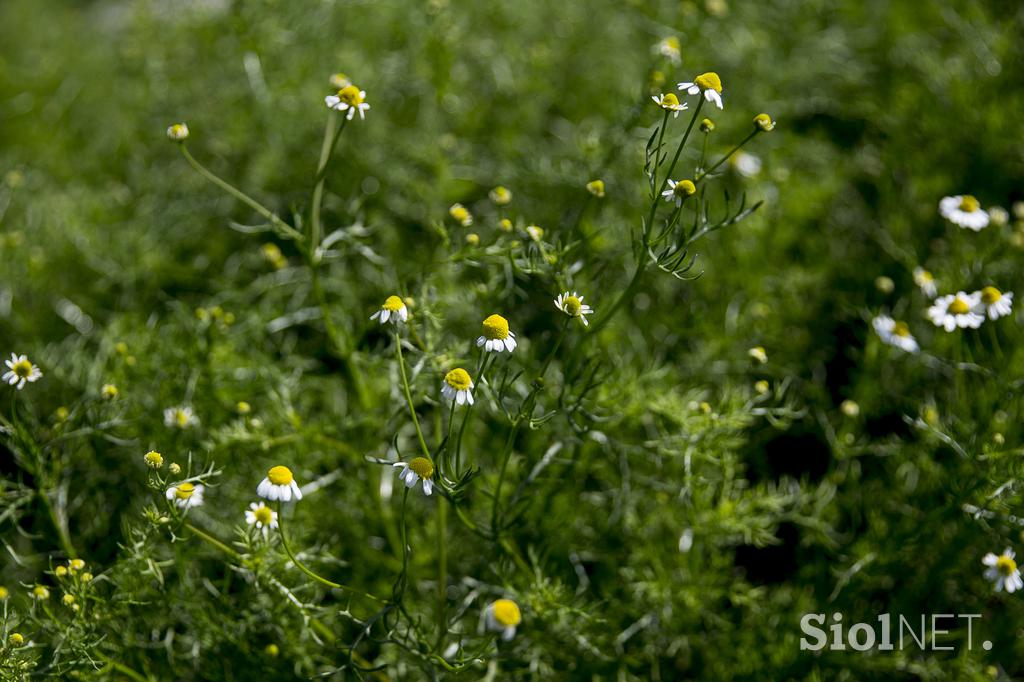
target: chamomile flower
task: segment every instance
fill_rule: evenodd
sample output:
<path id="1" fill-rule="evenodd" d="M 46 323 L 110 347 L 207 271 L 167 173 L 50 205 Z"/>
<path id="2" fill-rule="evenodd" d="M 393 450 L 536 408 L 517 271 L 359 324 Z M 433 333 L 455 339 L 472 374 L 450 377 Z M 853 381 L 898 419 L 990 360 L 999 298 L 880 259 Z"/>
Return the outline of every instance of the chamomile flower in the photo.
<path id="1" fill-rule="evenodd" d="M 919 349 L 918 343 L 911 333 L 909 327 L 905 322 L 895 320 L 887 315 L 879 315 L 872 320 L 872 325 L 878 335 L 885 343 L 899 348 L 909 353 L 916 353 Z"/>
<path id="2" fill-rule="evenodd" d="M 542 241 L 544 234 L 544 229 L 534 224 L 530 224 L 525 229 L 528 235 L 533 242 L 538 243 Z"/>
<path id="3" fill-rule="evenodd" d="M 1013 293 L 1009 292 L 1004 293 L 992 286 L 987 286 L 975 294 L 979 297 L 980 303 L 977 311 L 987 313 L 989 319 L 994 320 L 1011 313 Z"/>
<path id="4" fill-rule="evenodd" d="M 48 588 L 42 585 L 35 585 L 29 593 L 30 598 L 37 601 L 43 601 L 48 600 L 50 596 L 50 592 Z"/>
<path id="5" fill-rule="evenodd" d="M 690 180 L 686 179 L 679 181 L 668 179 L 667 181 L 668 189 L 662 192 L 662 197 L 667 201 L 674 202 L 677 207 L 681 207 L 684 201 L 695 193 L 696 189 L 694 183 Z"/>
<path id="6" fill-rule="evenodd" d="M 302 493 L 294 478 L 291 470 L 287 467 L 278 465 L 270 469 L 267 475 L 259 485 L 257 489 L 258 495 L 272 501 L 279 500 L 285 502 L 291 501 L 293 495 L 296 500 L 302 500 Z"/>
<path id="7" fill-rule="evenodd" d="M 398 295 L 392 295 L 387 298 L 378 311 L 371 315 L 370 320 L 378 320 L 381 324 L 385 324 L 390 321 L 396 325 L 400 322 L 406 322 L 408 319 L 408 310 L 403 300 Z"/>
<path id="8" fill-rule="evenodd" d="M 491 603 L 486 609 L 485 613 L 486 625 L 489 630 L 500 632 L 503 640 L 510 641 L 515 635 L 517 627 L 521 622 L 521 612 L 519 606 L 512 600 L 503 598 Z"/>
<path id="9" fill-rule="evenodd" d="M 662 108 L 673 113 L 673 117 L 678 117 L 679 113 L 687 109 L 687 104 L 679 102 L 678 97 L 672 93 L 668 93 L 657 96 L 652 96 L 652 100 Z"/>
<path id="10" fill-rule="evenodd" d="M 558 296 L 554 301 L 556 307 L 568 316 L 578 318 L 586 326 L 590 325 L 585 315 L 593 314 L 593 310 L 591 306 L 583 303 L 583 296 L 579 296 L 575 291 L 571 292 L 567 291 Z"/>
<path id="11" fill-rule="evenodd" d="M 668 36 L 660 41 L 656 46 L 658 53 L 667 58 L 674 64 L 680 63 L 681 59 L 680 41 L 674 36 Z"/>
<path id="12" fill-rule="evenodd" d="M 990 567 L 985 571 L 985 578 L 993 582 L 996 592 L 1000 592 L 1005 588 L 1006 592 L 1012 593 L 1024 586 L 1024 582 L 1015 561 L 1015 553 L 1007 547 L 1001 555 L 990 553 L 986 554 L 982 560 L 983 565 Z"/>
<path id="13" fill-rule="evenodd" d="M 988 212 L 982 209 L 980 203 L 973 195 L 956 195 L 945 197 L 941 200 L 939 206 L 939 212 L 947 220 L 963 228 L 979 231 L 987 227 L 990 219 Z"/>
<path id="14" fill-rule="evenodd" d="M 203 505 L 204 486 L 201 484 L 194 484 L 189 482 L 185 482 L 168 488 L 165 495 L 168 500 L 173 501 L 180 509 L 189 509 Z"/>
<path id="15" fill-rule="evenodd" d="M 984 320 L 984 316 L 976 311 L 980 304 L 981 297 L 979 293 L 967 294 L 961 291 L 954 295 L 948 295 L 937 298 L 927 312 L 928 316 L 935 325 L 942 327 L 949 333 L 957 328 L 978 328 Z"/>
<path id="16" fill-rule="evenodd" d="M 278 528 L 277 513 L 267 506 L 262 502 L 253 502 L 245 512 L 246 523 L 251 526 L 262 532 L 263 537 L 266 538 L 270 529 Z"/>
<path id="17" fill-rule="evenodd" d="M 509 204 L 512 199 L 512 192 L 503 186 L 498 186 L 489 191 L 489 197 L 495 205 L 502 206 Z"/>
<path id="18" fill-rule="evenodd" d="M 408 488 L 412 488 L 421 478 L 423 481 L 423 493 L 428 496 L 432 494 L 433 484 L 433 478 L 435 470 L 433 463 L 429 459 L 422 457 L 415 457 L 407 463 L 403 462 L 397 462 L 392 465 L 396 468 L 401 467 L 402 469 L 398 477 L 403 481 Z"/>
<path id="19" fill-rule="evenodd" d="M 748 349 L 747 354 L 751 359 L 761 364 L 766 364 L 768 360 L 767 352 L 763 346 L 756 346 Z"/>
<path id="20" fill-rule="evenodd" d="M 477 340 L 476 345 L 490 352 L 501 352 L 505 350 L 512 352 L 517 346 L 514 333 L 510 331 L 507 319 L 497 314 L 492 314 L 482 322 L 482 334 Z"/>
<path id="21" fill-rule="evenodd" d="M 715 104 L 720 110 L 723 109 L 722 90 L 722 83 L 717 73 L 713 72 L 706 72 L 696 77 L 693 82 L 683 82 L 678 84 L 678 90 L 684 90 L 691 95 L 699 95 L 702 91 L 706 100 Z"/>
<path id="22" fill-rule="evenodd" d="M 179 406 L 165 409 L 163 413 L 165 426 L 172 428 L 187 429 L 197 424 L 198 420 L 195 416 L 191 407 L 187 406 Z"/>
<path id="23" fill-rule="evenodd" d="M 166 133 L 169 140 L 176 142 L 182 142 L 188 138 L 189 132 L 187 125 L 184 122 L 175 124 L 168 127 Z"/>
<path id="24" fill-rule="evenodd" d="M 353 84 L 349 84 L 338 90 L 337 94 L 325 97 L 325 104 L 331 109 L 343 112 L 347 112 L 346 117 L 349 121 L 353 119 L 357 111 L 361 119 L 365 119 L 365 111 L 370 110 L 370 105 L 365 102 L 366 93 Z"/>
<path id="25" fill-rule="evenodd" d="M 462 368 L 455 368 L 448 372 L 444 377 L 441 391 L 444 398 L 450 401 L 454 401 L 458 405 L 468 404 L 472 405 L 474 401 L 472 391 L 474 384 L 468 372 Z"/>
<path id="26" fill-rule="evenodd" d="M 160 452 L 150 451 L 144 455 L 144 461 L 149 468 L 158 469 L 162 467 L 164 460 Z"/>
<path id="27" fill-rule="evenodd" d="M 933 299 L 937 294 L 937 287 L 933 276 L 931 272 L 921 267 L 915 267 L 913 271 L 913 278 L 915 283 L 926 296 Z"/>
<path id="28" fill-rule="evenodd" d="M 26 355 L 19 355 L 12 353 L 10 359 L 4 362 L 8 369 L 0 378 L 4 381 L 20 390 L 28 383 L 32 383 L 39 380 L 42 376 L 41 370 L 30 361 Z"/>
<path id="29" fill-rule="evenodd" d="M 470 227 L 473 223 L 473 219 L 472 215 L 467 208 L 460 203 L 454 203 L 449 209 L 449 215 L 464 227 Z"/>
<path id="30" fill-rule="evenodd" d="M 605 195 L 605 184 L 603 180 L 599 179 L 595 179 L 586 184 L 586 190 L 592 195 L 598 198 L 603 198 Z"/>
<path id="31" fill-rule="evenodd" d="M 760 113 L 754 117 L 753 122 L 758 131 L 765 132 L 770 132 L 775 128 L 776 123 L 768 113 Z"/>

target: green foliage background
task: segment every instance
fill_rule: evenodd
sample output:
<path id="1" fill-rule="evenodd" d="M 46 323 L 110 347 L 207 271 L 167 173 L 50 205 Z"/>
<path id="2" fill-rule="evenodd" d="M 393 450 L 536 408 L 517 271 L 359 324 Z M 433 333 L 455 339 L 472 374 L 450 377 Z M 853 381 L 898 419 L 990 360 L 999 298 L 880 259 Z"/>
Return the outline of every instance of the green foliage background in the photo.
<path id="1" fill-rule="evenodd" d="M 6 210 L 0 223 L 0 351 L 28 353 L 46 375 L 17 396 L 25 432 L 0 444 L 2 568 L 9 617 L 37 646 L 3 650 L 5 676 L 19 680 L 21 665 L 73 679 L 280 679 L 309 677 L 675 680 L 1012 679 L 1023 675 L 1019 596 L 996 595 L 982 576 L 981 555 L 1020 543 L 1020 314 L 973 332 L 945 334 L 929 324 L 910 272 L 919 263 L 934 271 L 942 293 L 990 285 L 1021 293 L 1021 236 L 1016 225 L 964 235 L 935 213 L 941 196 L 972 192 L 987 206 L 1022 200 L 1023 8 L 1000 2 L 496 2 L 92 2 L 7 0 L 0 5 L 0 166 Z M 525 342 L 507 364 L 535 374 L 562 323 L 550 302 L 568 280 L 601 312 L 630 279 L 631 236 L 644 212 L 643 147 L 661 113 L 650 101 L 655 69 L 669 85 L 710 69 L 722 74 L 726 106 L 711 141 L 718 154 L 746 133 L 755 112 L 770 111 L 779 127 L 749 148 L 765 165 L 756 179 L 726 173 L 720 185 L 766 202 L 753 218 L 700 243 L 699 279 L 683 283 L 653 269 L 617 319 L 587 341 L 574 325 L 549 375 L 543 408 L 559 410 L 556 388 L 585 357 L 598 363 L 600 382 L 579 408 L 517 435 L 507 490 L 525 502 L 509 536 L 529 571 L 449 517 L 447 545 L 453 630 L 476 636 L 479 612 L 493 598 L 512 595 L 524 609 L 519 634 L 460 675 L 446 672 L 423 653 L 363 638 L 353 659 L 385 667 L 375 674 L 354 672 L 348 650 L 374 605 L 311 584 L 274 551 L 256 548 L 245 571 L 184 530 L 176 541 L 142 512 L 161 496 L 147 488 L 142 454 L 152 448 L 198 472 L 211 462 L 221 471 L 191 521 L 244 552 L 252 548 L 234 532 L 267 467 L 285 462 L 302 482 L 328 477 L 288 518 L 292 541 L 319 571 L 375 594 L 388 595 L 401 559 L 395 552 L 399 498 L 380 494 L 392 471 L 364 458 L 415 454 L 390 339 L 366 319 L 389 293 L 406 293 L 431 352 L 411 356 L 421 417 L 433 437 L 440 372 L 455 362 L 474 363 L 479 319 L 500 311 Z M 367 90 L 372 110 L 345 131 L 327 179 L 326 229 L 357 225 L 323 275 L 334 319 L 354 333 L 357 363 L 369 380 L 367 406 L 354 402 L 316 316 L 286 316 L 311 307 L 308 277 L 290 243 L 279 242 L 291 266 L 275 271 L 260 253 L 264 238 L 229 229 L 259 219 L 194 174 L 162 132 L 172 121 L 188 121 L 192 153 L 286 218 L 306 212 L 322 134 L 327 75 L 341 69 Z M 948 638 L 957 651 L 800 652 L 799 617 L 806 612 L 841 612 L 848 624 L 880 614 L 981 613 L 972 652 L 959 626 Z M 545 228 L 554 245 L 586 204 L 573 262 L 510 275 L 506 260 L 461 245 L 468 230 L 443 222 L 453 201 L 471 207 L 484 246 L 503 240 L 486 191 L 501 183 L 514 192 L 510 216 Z M 97 578 L 86 617 L 30 612 L 23 585 L 56 583 L 44 573 L 66 555 L 45 501 Z M 432 628 L 436 585 L 438 498 L 409 497 L 410 609 Z M 465 444 L 481 474 L 470 491 L 470 512 L 485 517 L 507 428 L 500 415 L 478 410 Z M 928 353 L 915 358 L 883 345 L 869 331 L 870 316 L 886 308 L 907 319 Z M 185 402 L 194 406 L 202 426 L 185 433 L 164 428 L 162 409 Z M 651 47 L 670 34 L 682 40 L 682 65 L 674 68 Z M 193 311 L 218 306 L 236 316 L 231 326 L 201 323 Z M 597 176 L 608 184 L 604 201 L 589 200 L 582 186 Z M 116 402 L 96 400 L 104 382 L 119 386 Z M 303 608 L 290 604 L 270 579 L 294 590 Z M 769 363 L 753 364 L 746 350 L 765 346 Z M 677 550 L 684 529 L 694 532 L 691 552 Z M 860 404 L 856 418 L 838 410 L 847 398 Z M 235 414 L 238 400 L 253 404 L 249 418 Z M 880 275 L 895 281 L 893 293 L 875 286 Z"/>

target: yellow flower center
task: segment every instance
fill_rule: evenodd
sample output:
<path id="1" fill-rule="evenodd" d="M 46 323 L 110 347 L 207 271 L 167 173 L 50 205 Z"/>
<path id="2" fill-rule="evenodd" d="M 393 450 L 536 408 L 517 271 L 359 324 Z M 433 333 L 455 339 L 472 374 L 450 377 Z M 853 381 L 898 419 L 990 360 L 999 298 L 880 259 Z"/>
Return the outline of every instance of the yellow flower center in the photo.
<path id="1" fill-rule="evenodd" d="M 290 485 L 293 481 L 293 475 L 289 468 L 279 465 L 270 469 L 268 473 L 268 479 L 275 485 Z"/>
<path id="2" fill-rule="evenodd" d="M 668 109 L 678 107 L 679 103 L 678 97 L 673 93 L 669 93 L 663 95 L 661 99 L 661 106 Z"/>
<path id="3" fill-rule="evenodd" d="M 465 222 L 470 216 L 469 210 L 460 204 L 454 204 L 449 211 L 450 215 L 456 220 L 460 222 Z"/>
<path id="4" fill-rule="evenodd" d="M 410 461 L 408 465 L 410 469 L 423 479 L 432 479 L 434 471 L 434 466 L 432 462 L 426 458 L 422 457 L 416 457 Z"/>
<path id="5" fill-rule="evenodd" d="M 587 183 L 586 188 L 590 193 L 598 197 L 603 197 L 605 194 L 605 183 L 599 179 Z"/>
<path id="6" fill-rule="evenodd" d="M 975 212 L 980 209 L 980 203 L 973 195 L 964 195 L 961 199 L 959 206 L 959 210 L 969 213 Z"/>
<path id="7" fill-rule="evenodd" d="M 702 90 L 706 90 L 710 89 L 720 93 L 722 92 L 722 83 L 717 73 L 713 72 L 707 72 L 696 77 L 694 83 L 699 86 Z"/>
<path id="8" fill-rule="evenodd" d="M 18 378 L 26 378 L 30 376 L 32 368 L 32 363 L 26 359 L 17 361 L 11 369 Z"/>
<path id="9" fill-rule="evenodd" d="M 909 327 L 906 322 L 900 321 L 895 321 L 893 325 L 892 332 L 895 336 L 904 337 L 910 337 L 910 331 Z"/>
<path id="10" fill-rule="evenodd" d="M 175 495 L 179 500 L 186 500 L 194 495 L 194 485 L 191 483 L 183 483 L 176 487 Z"/>
<path id="11" fill-rule="evenodd" d="M 398 312 L 404 305 L 403 301 L 400 297 L 393 295 L 388 297 L 382 306 L 382 309 L 392 312 Z"/>
<path id="12" fill-rule="evenodd" d="M 503 626 L 508 627 L 513 627 L 518 625 L 521 621 L 521 613 L 519 607 L 514 601 L 507 599 L 499 599 L 493 603 L 492 610 L 495 620 Z"/>
<path id="13" fill-rule="evenodd" d="M 678 197 L 686 198 L 694 194 L 696 190 L 694 183 L 689 180 L 682 180 L 673 187 L 673 193 Z"/>
<path id="14" fill-rule="evenodd" d="M 455 390 L 466 390 L 470 388 L 471 382 L 471 378 L 467 371 L 461 368 L 456 368 L 445 374 L 445 382 Z"/>
<path id="15" fill-rule="evenodd" d="M 1011 576 L 1017 569 L 1017 565 L 1013 558 L 1006 555 L 1003 555 L 998 557 L 996 564 L 996 568 L 1003 576 Z"/>
<path id="16" fill-rule="evenodd" d="M 947 312 L 956 315 L 962 315 L 969 312 L 970 308 L 966 301 L 965 301 L 959 297 L 955 297 L 953 301 L 948 305 Z"/>
<path id="17" fill-rule="evenodd" d="M 997 288 L 990 286 L 982 288 L 981 297 L 983 302 L 987 305 L 991 305 L 999 301 L 1002 297 L 1001 293 Z"/>
<path id="18" fill-rule="evenodd" d="M 187 426 L 189 422 L 189 417 L 188 413 L 181 409 L 175 409 L 175 420 L 178 426 L 181 427 Z"/>
<path id="19" fill-rule="evenodd" d="M 341 101 L 350 106 L 356 106 L 363 102 L 363 98 L 358 87 L 351 84 L 339 90 L 338 95 L 337 95 Z"/>
<path id="20" fill-rule="evenodd" d="M 485 319 L 482 324 L 482 332 L 485 337 L 492 340 L 503 340 L 509 336 L 509 328 L 508 321 L 503 317 L 497 314 L 493 314 Z"/>
<path id="21" fill-rule="evenodd" d="M 262 505 L 253 511 L 254 515 L 257 522 L 264 526 L 268 526 L 273 520 L 273 512 L 268 506 Z"/>
<path id="22" fill-rule="evenodd" d="M 582 306 L 582 305 L 579 299 L 575 296 L 568 296 L 563 303 L 564 311 L 568 314 L 574 316 L 579 316 Z"/>

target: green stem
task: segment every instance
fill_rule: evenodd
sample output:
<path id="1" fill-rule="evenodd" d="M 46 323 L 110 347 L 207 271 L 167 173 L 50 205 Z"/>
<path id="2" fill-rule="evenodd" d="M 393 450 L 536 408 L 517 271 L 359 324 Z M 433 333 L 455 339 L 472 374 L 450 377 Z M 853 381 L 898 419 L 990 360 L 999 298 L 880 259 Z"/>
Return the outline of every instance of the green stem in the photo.
<path id="1" fill-rule="evenodd" d="M 761 131 L 756 128 L 750 134 L 735 146 L 724 156 L 710 168 L 696 177 L 694 183 L 699 182 L 714 171 L 726 161 L 755 136 Z"/>
<path id="2" fill-rule="evenodd" d="M 438 636 L 436 649 L 440 650 L 447 631 L 446 609 L 447 605 L 447 547 L 446 543 L 447 507 L 444 501 L 439 501 L 437 517 L 438 582 Z"/>
<path id="3" fill-rule="evenodd" d="M 224 543 L 189 523 L 186 522 L 182 525 L 201 539 L 232 557 L 234 559 L 239 561 L 242 557 L 239 553 Z"/>
<path id="4" fill-rule="evenodd" d="M 394 333 L 397 356 L 404 392 L 410 413 L 424 457 L 428 459 L 432 459 L 422 431 L 414 405 L 412 397 L 403 355 L 401 338 L 396 328 Z"/>
<path id="5" fill-rule="evenodd" d="M 651 228 L 655 216 L 659 198 L 661 194 L 665 189 L 680 156 L 682 150 L 686 143 L 703 105 L 704 99 L 700 98 L 689 123 L 677 147 L 671 163 L 659 189 L 654 194 L 652 198 L 652 205 L 646 225 L 643 227 L 645 236 Z M 644 245 L 646 246 L 646 235 Z"/>
<path id="6" fill-rule="evenodd" d="M 282 233 L 300 243 L 303 238 L 301 234 L 271 211 L 254 199 L 207 169 L 192 156 L 184 144 L 180 144 L 180 150 L 187 162 L 202 176 L 238 200 L 243 202 L 269 221 Z"/>
<path id="7" fill-rule="evenodd" d="M 102 660 L 109 667 L 117 671 L 123 675 L 133 680 L 140 682 L 149 682 L 152 678 L 141 674 L 121 663 L 109 657 L 97 650 L 93 650 L 91 654 Z"/>
<path id="8" fill-rule="evenodd" d="M 68 530 L 58 515 L 54 506 L 47 492 L 40 490 L 38 493 L 47 511 L 51 522 L 57 531 L 62 548 L 69 559 L 73 559 L 79 557 L 70 539 Z"/>
<path id="9" fill-rule="evenodd" d="M 657 186 L 657 179 L 658 171 L 661 161 L 661 152 L 665 131 L 667 127 L 669 114 L 669 110 L 665 108 L 662 124 L 659 132 L 659 136 L 655 150 L 655 155 L 650 184 L 652 193 L 651 196 L 652 201 L 656 201 L 658 194 L 655 190 Z"/>
<path id="10" fill-rule="evenodd" d="M 284 519 L 283 504 L 278 501 L 278 529 L 283 547 L 287 555 L 298 569 L 309 577 L 322 584 L 329 587 L 345 590 L 365 597 L 379 603 L 385 603 L 380 599 L 360 590 L 327 579 L 314 572 L 304 565 L 295 555 L 291 549 L 284 530 L 283 517 Z"/>
<path id="11" fill-rule="evenodd" d="M 492 533 L 496 539 L 499 537 L 498 521 L 501 491 L 506 474 L 508 463 L 510 459 L 516 433 L 523 418 L 519 416 L 510 430 L 503 450 L 502 463 L 497 484 L 494 493 L 492 508 L 492 516 L 491 521 Z"/>
<path id="12" fill-rule="evenodd" d="M 314 250 L 319 246 L 321 238 L 321 218 L 322 200 L 326 178 L 326 170 L 335 147 L 347 122 L 348 118 L 343 118 L 340 127 L 335 124 L 337 116 L 335 112 L 331 109 L 327 119 L 316 175 L 316 181 L 311 206 L 310 249 Z"/>

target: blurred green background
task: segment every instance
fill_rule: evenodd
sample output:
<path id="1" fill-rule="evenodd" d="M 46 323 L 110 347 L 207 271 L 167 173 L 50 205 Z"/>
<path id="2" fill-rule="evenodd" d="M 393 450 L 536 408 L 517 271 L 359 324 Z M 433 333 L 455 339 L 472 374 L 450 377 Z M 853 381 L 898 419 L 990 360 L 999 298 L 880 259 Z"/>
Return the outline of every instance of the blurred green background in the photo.
<path id="1" fill-rule="evenodd" d="M 47 374 L 29 398 L 44 431 L 53 411 L 113 380 L 126 397 L 117 411 L 82 414 L 96 430 L 63 453 L 60 475 L 75 543 L 95 564 L 124 567 L 111 581 L 166 610 L 161 616 L 119 604 L 124 641 L 101 644 L 161 680 L 173 665 L 182 679 L 251 679 L 254 674 L 306 677 L 343 661 L 295 632 L 299 621 L 233 587 L 226 606 L 202 586 L 227 572 L 208 556 L 183 569 L 178 591 L 125 577 L 134 570 L 128 525 L 148 498 L 137 456 L 146 449 L 207 454 L 226 470 L 223 491 L 239 509 L 275 454 L 263 438 L 232 432 L 232 405 L 244 399 L 256 406 L 266 434 L 297 433 L 285 454 L 319 475 L 337 468 L 347 482 L 322 512 L 338 520 L 308 531 L 307 544 L 343 550 L 353 584 L 374 584 L 387 513 L 359 507 L 379 483 L 361 455 L 383 456 L 401 414 L 399 401 L 359 414 L 344 394 L 316 323 L 273 324 L 304 304 L 299 270 L 268 268 L 257 239 L 228 227 L 258 220 L 192 172 L 163 133 L 169 123 L 187 121 L 192 154 L 286 218 L 306 210 L 319 150 L 330 74 L 341 70 L 368 92 L 369 117 L 347 128 L 327 180 L 326 227 L 364 226 L 329 272 L 327 288 L 338 318 L 355 328 L 368 373 L 383 376 L 392 361 L 386 340 L 364 320 L 394 288 L 409 291 L 458 339 L 474 335 L 483 308 L 501 310 L 522 336 L 550 344 L 553 283 L 538 276 L 496 290 L 498 263 L 443 264 L 468 230 L 452 227 L 450 248 L 434 229 L 456 200 L 473 208 L 484 244 L 496 240 L 496 218 L 484 207 L 488 190 L 499 183 L 513 190 L 512 216 L 559 236 L 588 199 L 583 184 L 600 176 L 609 196 L 587 204 L 577 287 L 599 311 L 630 278 L 630 236 L 644 210 L 643 147 L 661 114 L 649 97 L 709 69 L 722 75 L 725 103 L 710 145 L 719 154 L 748 131 L 753 114 L 767 110 L 779 125 L 748 149 L 763 165 L 753 178 L 730 169 L 721 184 L 766 202 L 751 220 L 702 241 L 694 282 L 653 274 L 592 350 L 609 370 L 594 410 L 608 446 L 585 436 L 565 490 L 525 514 L 520 542 L 537 552 L 538 580 L 515 585 L 530 608 L 504 673 L 521 679 L 1010 679 L 1023 675 L 1018 600 L 993 598 L 981 575 L 980 555 L 1021 541 L 1016 483 L 994 500 L 992 490 L 1019 475 L 1018 328 L 1013 321 L 971 346 L 972 359 L 993 369 L 960 382 L 926 362 L 912 362 L 879 345 L 866 322 L 880 309 L 896 310 L 937 355 L 953 358 L 957 343 L 928 326 L 910 273 L 917 264 L 933 270 L 943 293 L 999 281 L 1001 289 L 1020 291 L 1021 241 L 1014 225 L 965 238 L 939 220 L 940 197 L 971 192 L 987 207 L 1024 199 L 1024 5 L 1003 2 L 781 1 L 634 2 L 110 1 L 5 0 L 0 5 L 0 350 L 30 353 Z M 884 613 L 981 613 L 992 652 L 800 653 L 798 619 L 806 611 L 843 612 L 848 624 Z M 5 456 L 4 582 L 31 581 L 60 547 L 32 495 L 33 481 Z M 208 431 L 166 437 L 159 410 L 193 395 Z M 194 307 L 215 305 L 235 313 L 239 322 L 223 337 L 195 340 Z M 453 574 L 482 577 L 491 563 L 467 536 L 452 540 Z M 929 411 L 971 457 L 908 421 Z M 750 389 L 759 378 L 770 381 L 772 404 L 788 406 L 779 420 Z M 681 40 L 681 66 L 658 55 L 655 45 L 669 35 Z M 539 458 L 554 437 L 539 430 L 520 446 Z M 1000 506 L 997 519 L 971 518 L 963 504 Z M 685 527 L 695 532 L 695 550 L 682 556 L 675 545 Z M 770 362 L 754 367 L 745 351 L 765 346 Z M 260 658 L 267 641 L 282 641 L 281 659 Z M 177 630 L 182 643 L 157 646 L 155 633 Z M 480 448 L 503 433 L 493 425 L 479 429 Z M 420 675 L 381 654 L 397 677 Z M 846 398 L 861 406 L 855 419 L 838 411 Z M 117 341 L 128 343 L 134 366 L 117 357 Z"/>

